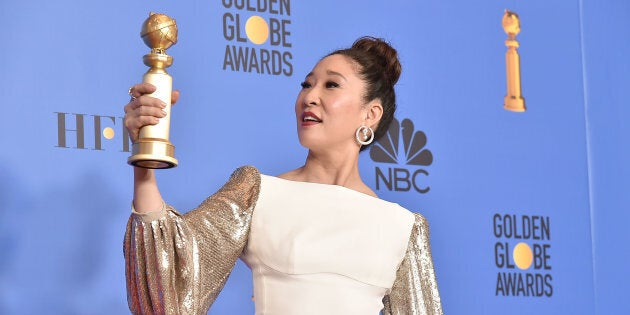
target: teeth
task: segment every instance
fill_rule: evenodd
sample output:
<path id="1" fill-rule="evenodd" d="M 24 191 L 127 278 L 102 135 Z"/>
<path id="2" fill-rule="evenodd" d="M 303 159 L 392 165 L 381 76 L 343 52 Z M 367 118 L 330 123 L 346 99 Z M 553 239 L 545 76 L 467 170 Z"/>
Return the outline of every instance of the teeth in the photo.
<path id="1" fill-rule="evenodd" d="M 305 121 L 320 122 L 322 121 L 312 116 L 308 115 L 306 116 L 304 116 L 303 121 Z"/>

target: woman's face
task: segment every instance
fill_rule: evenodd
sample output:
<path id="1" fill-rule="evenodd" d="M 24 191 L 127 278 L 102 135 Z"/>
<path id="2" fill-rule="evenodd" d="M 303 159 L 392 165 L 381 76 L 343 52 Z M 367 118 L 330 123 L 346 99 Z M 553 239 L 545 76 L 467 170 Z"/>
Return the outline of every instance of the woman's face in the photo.
<path id="1" fill-rule="evenodd" d="M 358 65 L 343 55 L 335 54 L 321 60 L 306 77 L 296 101 L 295 108 L 297 123 L 298 136 L 301 144 L 311 150 L 326 149 L 332 150 L 339 149 L 343 150 L 349 146 L 359 147 L 355 139 L 355 130 L 363 124 L 367 115 L 367 110 L 363 100 L 366 84 L 358 75 Z"/>

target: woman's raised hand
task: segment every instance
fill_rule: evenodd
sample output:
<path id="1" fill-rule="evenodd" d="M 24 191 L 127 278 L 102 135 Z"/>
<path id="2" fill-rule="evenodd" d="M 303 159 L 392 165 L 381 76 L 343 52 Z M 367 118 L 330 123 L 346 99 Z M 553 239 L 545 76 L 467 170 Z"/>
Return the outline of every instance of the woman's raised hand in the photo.
<path id="1" fill-rule="evenodd" d="M 124 123 L 129 133 L 132 142 L 135 143 L 138 138 L 140 128 L 147 125 L 154 125 L 158 123 L 160 118 L 166 117 L 166 113 L 163 109 L 167 106 L 161 100 L 147 95 L 152 93 L 157 89 L 151 83 L 141 83 L 133 86 L 129 90 L 129 94 L 131 98 L 130 102 L 124 107 L 125 114 L 124 119 Z M 179 91 L 173 91 L 171 97 L 171 104 L 175 104 L 179 97 Z"/>

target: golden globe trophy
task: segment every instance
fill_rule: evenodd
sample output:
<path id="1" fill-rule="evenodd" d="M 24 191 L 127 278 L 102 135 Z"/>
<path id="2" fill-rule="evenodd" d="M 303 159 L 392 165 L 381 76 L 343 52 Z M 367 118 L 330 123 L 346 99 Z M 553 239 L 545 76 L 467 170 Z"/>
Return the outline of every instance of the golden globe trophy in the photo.
<path id="1" fill-rule="evenodd" d="M 172 77 L 166 72 L 166 68 L 172 64 L 173 58 L 165 53 L 167 49 L 177 42 L 177 28 L 175 20 L 163 14 L 151 13 L 142 25 L 141 36 L 144 42 L 152 51 L 144 56 L 143 63 L 151 68 L 143 75 L 143 82 L 150 83 L 156 87 L 156 91 L 149 95 L 162 101 L 167 105 L 164 109 L 166 116 L 160 119 L 157 125 L 146 125 L 140 129 L 138 140 L 132 145 L 132 155 L 128 159 L 128 163 L 135 166 L 146 168 L 159 169 L 176 167 L 178 162 L 174 156 L 174 146 L 169 140 L 172 82 Z"/>
<path id="2" fill-rule="evenodd" d="M 507 94 L 504 98 L 504 109 L 517 112 L 523 112 L 526 110 L 525 101 L 521 94 L 520 62 L 520 58 L 517 49 L 519 45 L 518 41 L 516 41 L 516 36 L 520 31 L 520 23 L 518 15 L 510 11 L 506 10 L 502 19 L 502 25 L 505 32 L 508 36 L 508 39 L 504 42 L 508 49 L 506 53 L 506 70 Z"/>

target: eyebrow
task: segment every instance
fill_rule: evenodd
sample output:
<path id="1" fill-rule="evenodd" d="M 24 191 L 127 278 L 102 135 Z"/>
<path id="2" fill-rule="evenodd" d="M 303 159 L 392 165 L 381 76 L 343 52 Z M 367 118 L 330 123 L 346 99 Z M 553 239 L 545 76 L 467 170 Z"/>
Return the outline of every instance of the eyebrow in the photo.
<path id="1" fill-rule="evenodd" d="M 340 73 L 335 71 L 329 70 L 327 70 L 326 73 L 328 75 L 333 75 L 338 76 L 342 78 L 347 81 L 347 78 L 345 77 Z M 313 72 L 309 72 L 306 76 L 306 78 L 313 76 L 314 74 Z"/>
<path id="2" fill-rule="evenodd" d="M 331 70 L 327 70 L 326 73 L 329 75 L 334 75 L 339 76 L 345 80 L 347 80 L 342 74 Z"/>

